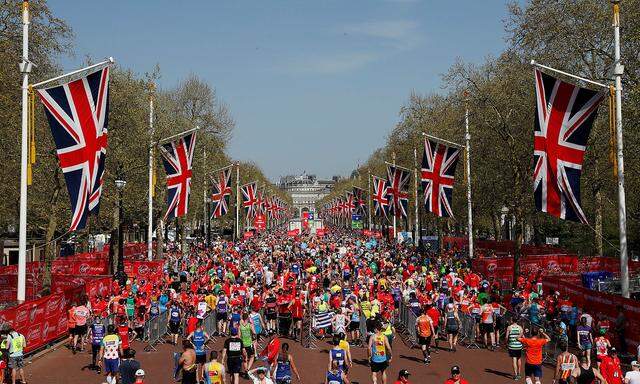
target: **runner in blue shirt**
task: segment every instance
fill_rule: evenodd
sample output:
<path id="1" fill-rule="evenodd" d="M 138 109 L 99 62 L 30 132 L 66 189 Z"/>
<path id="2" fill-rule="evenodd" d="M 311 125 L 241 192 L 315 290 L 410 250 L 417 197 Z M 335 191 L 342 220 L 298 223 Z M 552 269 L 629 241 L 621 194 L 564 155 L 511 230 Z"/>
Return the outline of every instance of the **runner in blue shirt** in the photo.
<path id="1" fill-rule="evenodd" d="M 206 363 L 206 348 L 205 350 L 206 342 L 211 338 L 208 334 L 203 328 L 203 323 L 201 319 L 197 324 L 196 330 L 191 333 L 187 336 L 187 339 L 190 340 L 194 347 L 196 357 L 195 361 L 197 365 L 197 379 L 199 383 L 203 379 L 203 374 L 204 366 Z"/>

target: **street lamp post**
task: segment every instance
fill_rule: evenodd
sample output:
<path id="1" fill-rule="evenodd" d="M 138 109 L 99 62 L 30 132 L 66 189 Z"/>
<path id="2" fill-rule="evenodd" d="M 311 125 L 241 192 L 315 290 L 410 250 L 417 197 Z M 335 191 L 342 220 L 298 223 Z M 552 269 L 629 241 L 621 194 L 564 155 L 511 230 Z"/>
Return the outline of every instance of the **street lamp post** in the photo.
<path id="1" fill-rule="evenodd" d="M 126 181 L 118 177 L 115 182 L 118 193 L 118 260 L 117 269 L 114 275 L 114 278 L 122 288 L 126 284 L 127 276 L 124 269 L 124 260 L 123 237 L 123 190 L 126 185 Z"/>

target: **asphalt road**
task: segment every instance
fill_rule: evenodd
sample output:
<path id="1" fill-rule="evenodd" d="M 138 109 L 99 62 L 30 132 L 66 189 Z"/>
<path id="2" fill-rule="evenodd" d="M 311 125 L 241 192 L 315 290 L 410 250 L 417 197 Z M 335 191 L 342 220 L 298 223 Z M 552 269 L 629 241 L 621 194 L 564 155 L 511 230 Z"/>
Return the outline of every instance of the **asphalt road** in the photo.
<path id="1" fill-rule="evenodd" d="M 486 383 L 497 384 L 514 382 L 511 376 L 510 360 L 504 349 L 493 352 L 482 349 L 468 349 L 460 346 L 456 352 L 441 350 L 436 354 L 432 354 L 432 363 L 426 367 L 422 362 L 422 353 L 417 349 L 410 349 L 397 337 L 393 344 L 393 360 L 388 371 L 388 383 L 394 382 L 400 369 L 407 369 L 411 374 L 410 383 L 443 383 L 448 378 L 451 366 L 460 365 L 463 377 L 471 383 Z M 62 347 L 45 355 L 27 365 L 26 370 L 28 384 L 88 384 L 105 382 L 104 377 L 91 370 L 81 369 L 91 361 L 90 351 L 74 355 L 66 348 Z M 324 342 L 318 342 L 318 349 L 305 349 L 299 344 L 282 338 L 282 342 L 289 342 L 294 358 L 304 384 L 323 384 L 328 362 L 328 352 L 331 346 Z M 144 344 L 134 342 L 133 347 L 137 352 L 137 357 L 146 373 L 145 383 L 155 384 L 162 383 L 173 383 L 172 373 L 173 365 L 172 352 L 179 351 L 178 347 L 167 344 L 158 345 L 158 351 L 144 352 Z M 366 363 L 367 356 L 364 348 L 352 347 L 353 366 L 349 374 L 350 380 L 354 383 L 371 383 L 370 371 Z M 545 366 L 543 383 L 550 383 L 552 379 L 552 369 Z M 209 345 L 218 349 L 222 349 L 223 339 L 219 339 Z"/>

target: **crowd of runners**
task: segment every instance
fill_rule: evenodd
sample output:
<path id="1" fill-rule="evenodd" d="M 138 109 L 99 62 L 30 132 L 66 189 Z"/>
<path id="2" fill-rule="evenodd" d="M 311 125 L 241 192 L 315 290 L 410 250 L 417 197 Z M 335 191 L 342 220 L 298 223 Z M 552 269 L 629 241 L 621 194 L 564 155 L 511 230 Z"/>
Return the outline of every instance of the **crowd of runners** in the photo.
<path id="1" fill-rule="evenodd" d="M 104 375 L 107 383 L 143 384 L 145 374 L 131 347 L 133 340 L 145 340 L 145 324 L 150 321 L 166 321 L 169 335 L 166 341 L 182 348 L 175 356 L 175 379 L 185 383 L 238 384 L 241 377 L 261 384 L 301 381 L 289 344 L 302 341 L 303 337 L 327 338 L 331 345 L 324 381 L 329 384 L 350 383 L 349 372 L 353 364 L 350 348 L 366 348 L 373 382 L 386 384 L 389 364 L 395 363 L 393 349 L 399 312 L 406 308 L 414 317 L 415 333 L 424 364 L 430 365 L 433 352 L 457 352 L 459 335 L 464 324 L 472 324 L 474 342 L 490 351 L 505 349 L 513 361 L 513 379 L 520 380 L 523 376 L 528 384 L 542 382 L 543 347 L 553 338 L 560 347 L 553 379 L 557 383 L 592 383 L 596 378 L 611 384 L 626 382 L 617 353 L 607 336 L 624 330 L 624 314 L 613 328 L 607 321 L 594 318 L 554 292 L 543 293 L 536 274 L 522 277 L 510 300 L 506 302 L 500 282 L 484 278 L 471 270 L 469 261 L 465 255 L 454 250 L 439 252 L 419 252 L 412 246 L 397 245 L 348 233 L 335 232 L 321 238 L 303 235 L 296 238 L 272 234 L 235 243 L 217 240 L 208 247 L 194 242 L 186 253 L 175 251 L 167 253 L 164 270 L 143 280 L 130 279 L 122 288 L 114 281 L 113 296 L 84 297 L 72 306 L 68 315 L 70 353 L 92 351 L 88 367 Z M 4 341 L 4 354 L 15 377 L 21 373 L 21 351 L 26 341 L 13 332 Z M 460 366 L 452 366 L 449 383 L 465 384 Z M 638 384 L 638 363 L 634 361 L 626 383 Z M 210 350 L 209 343 L 213 338 L 225 338 L 222 350 Z M 215 330 L 206 331 L 203 320 L 209 316 L 215 316 Z M 396 382 L 409 383 L 410 372 L 402 368 Z M 328 319 L 328 324 L 318 325 L 316 318 Z"/>

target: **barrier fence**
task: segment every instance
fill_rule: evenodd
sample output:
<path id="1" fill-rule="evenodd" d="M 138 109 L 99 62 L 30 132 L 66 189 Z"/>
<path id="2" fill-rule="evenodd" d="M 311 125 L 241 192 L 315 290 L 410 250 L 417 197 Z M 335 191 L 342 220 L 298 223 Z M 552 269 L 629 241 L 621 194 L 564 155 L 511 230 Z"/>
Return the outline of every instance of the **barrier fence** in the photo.
<path id="1" fill-rule="evenodd" d="M 543 328 L 551 340 L 545 346 L 543 350 L 543 362 L 548 363 L 554 363 L 557 356 L 561 351 L 561 345 L 567 341 L 566 336 L 553 329 L 553 323 L 543 318 L 537 323 L 532 323 L 525 315 L 511 311 L 506 311 L 502 316 L 500 322 L 494 323 L 500 325 L 495 331 L 499 333 L 503 343 L 507 343 L 506 329 L 515 319 L 520 326 L 525 330 L 532 333 L 537 332 L 538 328 Z M 475 349 L 480 348 L 483 343 L 482 335 L 479 331 L 479 324 L 474 315 L 458 312 L 460 323 L 458 331 L 458 343 L 463 346 L 469 349 Z M 418 341 L 416 325 L 417 317 L 408 305 L 402 303 L 398 309 L 395 325 L 398 335 L 402 336 L 405 341 L 410 348 L 418 346 Z M 446 339 L 446 328 L 441 318 L 440 334 L 438 336 L 442 339 Z"/>

